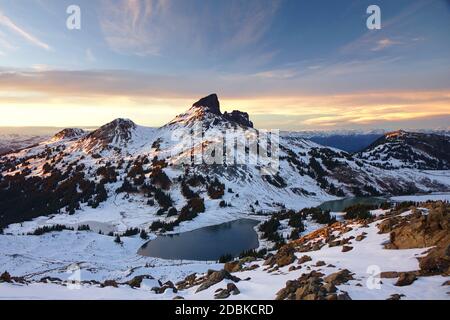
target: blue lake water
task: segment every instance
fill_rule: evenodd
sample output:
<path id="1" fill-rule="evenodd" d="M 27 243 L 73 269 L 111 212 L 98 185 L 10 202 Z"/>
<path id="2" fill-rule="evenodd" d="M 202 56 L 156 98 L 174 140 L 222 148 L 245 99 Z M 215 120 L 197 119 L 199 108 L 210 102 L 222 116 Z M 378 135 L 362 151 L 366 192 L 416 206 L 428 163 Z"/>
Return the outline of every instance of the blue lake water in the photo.
<path id="1" fill-rule="evenodd" d="M 260 222 L 252 219 L 240 219 L 235 221 L 197 229 L 192 231 L 178 234 L 166 235 L 162 235 L 146 243 L 139 249 L 138 254 L 146 256 L 171 260 L 217 261 L 222 255 L 229 254 L 236 258 L 242 251 L 255 249 L 259 246 L 257 234 L 253 228 Z M 387 200 L 379 197 L 353 197 L 344 199 L 331 201 L 326 202 L 319 206 L 322 210 L 329 210 L 333 212 L 340 212 L 351 205 L 360 204 L 382 204 Z"/>
<path id="2" fill-rule="evenodd" d="M 138 254 L 145 256 L 174 260 L 217 261 L 222 255 L 229 254 L 235 257 L 245 250 L 257 249 L 259 245 L 257 234 L 253 228 L 259 223 L 259 221 L 248 219 L 240 219 L 235 221 L 197 229 L 192 231 L 178 234 L 160 236 L 155 239 L 148 242 L 139 249 Z"/>
<path id="3" fill-rule="evenodd" d="M 354 205 L 359 204 L 376 205 L 380 205 L 388 201 L 384 198 L 380 197 L 353 197 L 337 200 L 328 201 L 323 203 L 318 207 L 324 210 L 329 210 L 332 212 L 341 212 L 348 207 Z"/>

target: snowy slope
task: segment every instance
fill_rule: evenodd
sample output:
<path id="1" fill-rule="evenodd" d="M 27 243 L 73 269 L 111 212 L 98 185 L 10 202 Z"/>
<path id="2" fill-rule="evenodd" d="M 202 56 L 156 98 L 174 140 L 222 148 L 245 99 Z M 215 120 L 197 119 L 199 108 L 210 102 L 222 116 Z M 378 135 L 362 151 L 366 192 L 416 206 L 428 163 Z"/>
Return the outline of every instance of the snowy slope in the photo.
<path id="1" fill-rule="evenodd" d="M 5 254 L 0 257 L 1 264 L 8 270 L 14 270 L 16 276 L 21 276 L 27 284 L 13 283 L 0 283 L 0 298 L 28 299 L 172 299 L 177 296 L 186 299 L 213 299 L 218 290 L 235 281 L 224 279 L 198 293 L 199 284 L 175 292 L 168 288 L 163 294 L 157 294 L 151 289 L 169 281 L 176 283 L 195 273 L 199 279 L 209 270 L 220 270 L 225 265 L 193 262 L 167 261 L 135 255 L 135 249 L 143 243 L 139 238 L 126 238 L 122 245 L 114 244 L 109 237 L 87 232 L 62 232 L 40 237 L 39 242 L 32 236 L 2 236 L 0 251 Z M 419 269 L 418 257 L 423 257 L 429 248 L 394 250 L 385 249 L 384 245 L 389 242 L 389 233 L 380 235 L 378 225 L 384 221 L 384 217 L 369 224 L 349 221 L 338 227 L 334 233 L 336 240 L 345 239 L 353 239 L 362 234 L 366 236 L 361 240 L 351 240 L 352 250 L 343 253 L 342 246 L 323 246 L 319 250 L 295 253 L 297 260 L 293 263 L 283 267 L 272 268 L 264 264 L 264 260 L 250 261 L 242 265 L 252 270 L 236 272 L 232 274 L 243 280 L 235 283 L 241 293 L 237 295 L 230 295 L 228 299 L 250 300 L 259 299 L 271 300 L 276 298 L 278 293 L 287 283 L 313 271 L 320 272 L 324 279 L 329 275 L 345 269 L 349 270 L 353 278 L 337 286 L 337 294 L 346 293 L 353 299 L 366 299 L 385 300 L 395 294 L 402 295 L 401 299 L 441 299 L 448 300 L 448 285 L 442 285 L 450 280 L 448 275 L 433 275 L 421 276 L 410 285 L 396 286 L 397 277 L 380 276 L 382 272 L 411 272 Z M 79 279 L 83 283 L 75 288 L 68 288 L 62 285 L 73 275 L 66 270 L 75 264 L 82 268 Z M 149 279 L 144 279 L 139 287 L 132 288 L 126 282 L 140 275 L 146 275 Z M 116 287 L 102 287 L 100 283 L 113 279 L 120 284 Z M 309 242 L 324 240 L 319 231 L 314 236 L 307 236 Z M 300 264 L 299 260 L 306 254 L 311 259 Z M 43 277 L 50 277 L 54 279 L 39 282 Z M 401 216 L 411 215 L 412 211 L 406 211 Z M 309 231 L 317 230 L 321 226 L 316 226 Z M 389 214 L 388 210 L 379 214 Z"/>

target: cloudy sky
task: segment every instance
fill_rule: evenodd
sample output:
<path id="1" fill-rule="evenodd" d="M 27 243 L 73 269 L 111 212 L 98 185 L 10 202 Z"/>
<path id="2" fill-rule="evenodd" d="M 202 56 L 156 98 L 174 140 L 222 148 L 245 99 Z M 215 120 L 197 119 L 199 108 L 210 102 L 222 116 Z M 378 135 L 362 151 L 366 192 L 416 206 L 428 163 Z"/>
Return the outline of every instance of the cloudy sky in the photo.
<path id="1" fill-rule="evenodd" d="M 257 127 L 303 130 L 362 129 L 377 128 L 450 128 L 450 0 L 387 0 L 383 1 L 347 0 L 98 0 L 28 0 L 20 1 L 0 0 L 0 126 L 98 126 L 118 117 L 127 117 L 142 125 L 158 126 L 168 121 L 201 97 L 214 92 L 220 96 L 223 110 L 238 109 L 249 112 Z M 367 30 L 367 6 L 378 3 L 382 16 L 382 30 Z M 74 4 L 81 8 L 81 30 L 66 29 L 67 7 Z"/>

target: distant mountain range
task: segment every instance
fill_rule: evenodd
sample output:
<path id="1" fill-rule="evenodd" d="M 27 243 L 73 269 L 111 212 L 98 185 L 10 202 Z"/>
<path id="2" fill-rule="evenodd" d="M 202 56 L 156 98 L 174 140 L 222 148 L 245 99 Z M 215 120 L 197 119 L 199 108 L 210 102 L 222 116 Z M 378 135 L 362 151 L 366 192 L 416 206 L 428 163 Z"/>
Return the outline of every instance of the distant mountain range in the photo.
<path id="1" fill-rule="evenodd" d="M 195 150 L 217 146 L 215 133 L 230 129 L 246 130 L 250 134 L 258 134 L 247 113 L 236 111 L 222 114 L 217 96 L 213 94 L 198 101 L 187 111 L 160 128 L 142 127 L 127 119 L 117 119 L 89 133 L 80 129 L 66 129 L 31 147 L 6 154 L 0 158 L 0 226 L 47 215 L 60 214 L 74 215 L 78 212 L 112 206 L 118 212 L 138 211 L 145 208 L 149 223 L 159 219 L 174 227 L 186 220 L 195 219 L 200 212 L 223 214 L 269 212 L 284 207 L 298 209 L 338 197 L 349 196 L 391 195 L 450 190 L 449 153 L 449 136 L 430 134 L 400 132 L 385 134 L 358 153 L 350 153 L 305 139 L 300 133 L 282 133 L 279 143 L 279 169 L 271 174 L 263 174 L 260 163 L 228 165 L 189 164 Z M 179 130 L 194 129 L 200 122 L 203 138 L 190 145 L 173 138 Z M 248 158 L 249 146 L 236 151 L 235 158 Z M 234 139 L 245 139 L 237 134 Z"/>

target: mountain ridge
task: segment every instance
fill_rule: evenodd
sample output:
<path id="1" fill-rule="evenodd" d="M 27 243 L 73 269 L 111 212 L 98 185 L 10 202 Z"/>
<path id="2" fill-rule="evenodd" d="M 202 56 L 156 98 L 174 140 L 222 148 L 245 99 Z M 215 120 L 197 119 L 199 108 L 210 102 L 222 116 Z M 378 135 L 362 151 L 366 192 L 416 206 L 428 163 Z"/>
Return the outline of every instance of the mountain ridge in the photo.
<path id="1" fill-rule="evenodd" d="M 205 220 L 207 216 L 222 217 L 251 213 L 276 211 L 282 206 L 294 209 L 317 205 L 324 201 L 349 196 L 401 195 L 418 192 L 445 191 L 450 190 L 449 172 L 434 171 L 433 175 L 411 167 L 387 169 L 374 160 L 366 159 L 335 148 L 325 147 L 292 134 L 280 136 L 278 170 L 269 175 L 264 173 L 259 162 L 238 164 L 225 162 L 212 164 L 191 162 L 195 151 L 222 148 L 214 134 L 230 129 L 239 129 L 251 135 L 259 135 L 259 130 L 235 121 L 221 114 L 219 102 L 216 95 L 210 95 L 196 103 L 187 111 L 160 128 L 150 128 L 137 125 L 130 120 L 119 118 L 93 131 L 75 138 L 43 143 L 0 157 L 0 201 L 4 204 L 0 210 L 0 221 L 3 226 L 13 223 L 48 215 L 61 214 L 80 216 L 84 212 L 96 212 L 97 208 L 110 207 L 109 216 L 119 220 L 125 210 L 130 216 L 137 215 L 130 221 L 136 221 L 148 227 L 157 220 L 172 224 L 174 217 Z M 184 140 L 174 140 L 174 133 L 180 130 L 190 129 L 200 121 L 204 138 L 186 145 Z M 234 159 L 250 159 L 247 147 L 234 154 Z M 192 212 L 194 203 L 204 208 L 203 216 Z M 245 142 L 247 137 L 238 130 L 234 137 Z M 190 223 L 181 219 L 181 225 Z M 22 195 L 25 187 L 28 196 Z"/>

